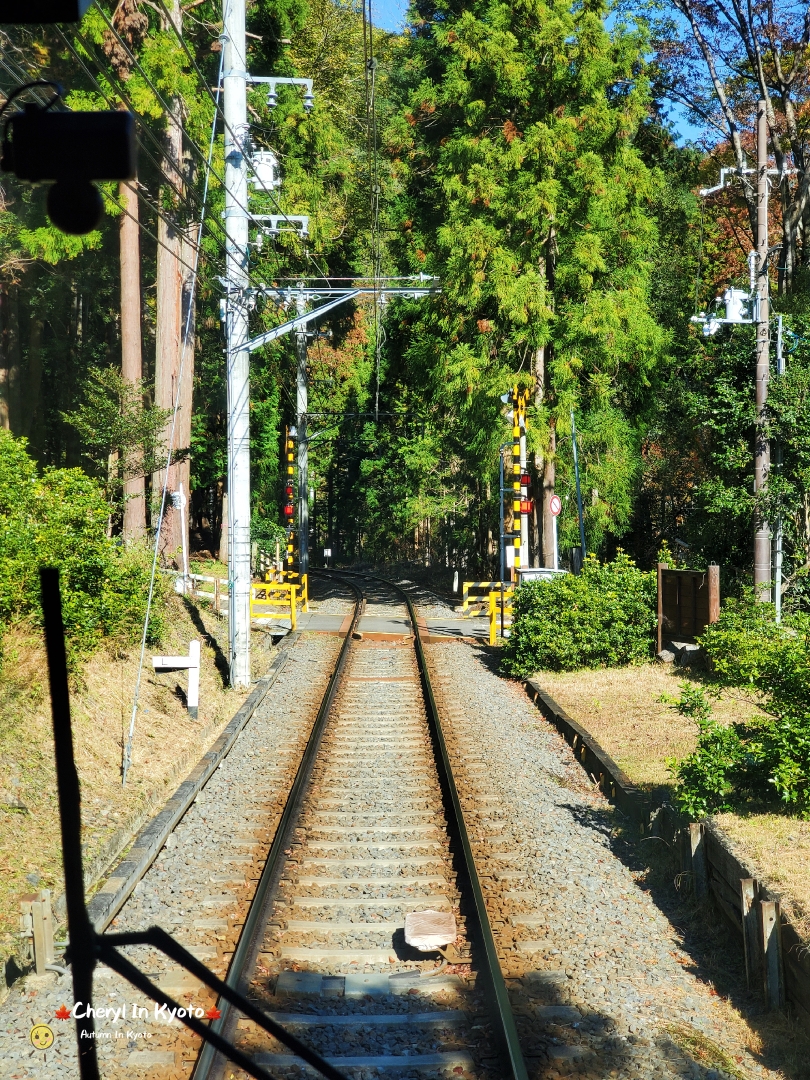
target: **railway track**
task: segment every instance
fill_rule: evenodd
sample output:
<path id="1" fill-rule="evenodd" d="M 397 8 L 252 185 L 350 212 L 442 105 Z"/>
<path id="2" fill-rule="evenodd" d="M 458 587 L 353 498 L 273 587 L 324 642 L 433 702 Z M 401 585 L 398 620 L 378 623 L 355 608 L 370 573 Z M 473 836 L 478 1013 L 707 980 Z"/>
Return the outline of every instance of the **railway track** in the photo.
<path id="1" fill-rule="evenodd" d="M 404 592 L 379 579 L 345 578 L 358 593 L 357 609 L 284 812 L 229 974 L 229 981 L 336 1066 L 354 1075 L 444 1075 L 525 1077 L 525 1071 L 437 715 L 412 606 Z M 302 1063 L 260 1029 L 220 1003 L 219 1030 L 275 1075 L 282 1075 Z M 194 1071 L 195 1080 L 217 1080 L 243 1074 L 205 1047 Z M 404 633 L 359 633 L 361 602 L 368 613 L 402 624 Z M 442 951 L 417 949 L 432 941 L 419 936 L 418 913 L 443 934 Z"/>
<path id="2" fill-rule="evenodd" d="M 171 932 L 181 944 L 339 1070 L 352 1078 L 454 1076 L 523 1080 L 526 1074 L 410 601 L 401 590 L 381 580 L 331 574 L 324 606 L 343 617 L 343 641 L 327 633 L 305 633 L 290 644 L 253 716 L 189 807 L 111 923 L 116 932 L 139 933 L 156 924 Z M 231 1080 L 246 1074 L 200 1045 L 199 1038 L 102 964 L 97 968 L 92 1002 L 106 1020 L 97 1025 L 99 1063 L 105 1080 Z M 203 985 L 150 945 L 125 945 L 122 951 L 182 1008 L 194 1008 L 274 1077 L 299 1075 L 304 1063 L 211 995 Z M 70 1000 L 70 975 L 51 975 L 35 991 L 38 1016 L 55 1024 L 56 1044 L 36 1059 L 36 1080 L 67 1080 L 76 1075 L 76 1047 L 71 1020 L 59 1019 Z M 413 917 L 429 911 L 443 927 L 432 951 L 420 951 L 426 928 L 413 927 Z M 22 1025 L 30 1021 L 26 992 L 18 999 Z M 121 885 L 115 870 L 101 892 Z M 20 1058 L 19 1075 L 29 1080 L 28 1063 Z M 0 1031 L 0 1076 L 3 1072 L 3 1035 Z"/>

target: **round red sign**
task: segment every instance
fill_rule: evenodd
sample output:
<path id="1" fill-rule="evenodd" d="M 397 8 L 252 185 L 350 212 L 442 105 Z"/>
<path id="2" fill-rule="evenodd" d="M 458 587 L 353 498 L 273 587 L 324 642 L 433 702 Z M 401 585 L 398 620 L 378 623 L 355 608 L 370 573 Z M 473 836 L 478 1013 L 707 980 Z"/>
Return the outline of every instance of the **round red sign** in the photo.
<path id="1" fill-rule="evenodd" d="M 562 503 L 560 497 L 554 493 L 549 500 L 549 508 L 552 515 L 557 516 L 561 513 L 562 507 Z"/>

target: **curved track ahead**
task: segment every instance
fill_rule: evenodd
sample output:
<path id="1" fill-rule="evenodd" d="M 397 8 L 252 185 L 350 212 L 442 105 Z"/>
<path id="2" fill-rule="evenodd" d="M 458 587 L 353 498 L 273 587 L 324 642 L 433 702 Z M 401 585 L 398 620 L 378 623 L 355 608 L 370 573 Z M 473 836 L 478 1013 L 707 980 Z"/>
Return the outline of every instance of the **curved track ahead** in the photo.
<path id="1" fill-rule="evenodd" d="M 452 1072 L 470 1077 L 527 1077 L 434 700 L 412 603 L 404 591 L 380 578 L 341 573 L 334 575 L 354 589 L 359 600 L 280 822 L 227 978 L 338 1068 L 356 1075 L 426 1076 Z M 406 914 L 422 910 L 454 912 L 459 934 L 448 952 L 451 965 L 438 964 L 438 953 L 421 953 L 405 943 L 403 932 Z M 221 1006 L 218 1028 L 274 1075 L 302 1064 L 258 1028 Z M 411 634 L 366 634 L 357 630 L 366 602 L 375 613 L 409 620 Z M 235 1075 L 234 1069 L 205 1046 L 195 1067 L 194 1080 L 218 1080 Z"/>

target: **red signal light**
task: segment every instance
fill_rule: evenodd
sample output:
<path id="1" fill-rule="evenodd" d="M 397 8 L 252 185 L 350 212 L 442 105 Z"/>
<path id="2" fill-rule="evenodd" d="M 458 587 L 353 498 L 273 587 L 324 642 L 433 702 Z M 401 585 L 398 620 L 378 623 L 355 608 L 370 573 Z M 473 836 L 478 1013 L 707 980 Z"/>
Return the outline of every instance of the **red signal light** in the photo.
<path id="1" fill-rule="evenodd" d="M 284 513 L 285 517 L 292 517 L 294 512 L 293 506 L 288 504 L 284 506 Z"/>
<path id="2" fill-rule="evenodd" d="M 529 498 L 525 500 L 521 500 L 520 505 L 520 512 L 523 514 L 527 514 L 531 512 L 533 503 Z"/>
<path id="3" fill-rule="evenodd" d="M 291 499 L 293 495 L 293 489 L 290 485 L 285 488 L 285 493 L 287 497 Z"/>
<path id="4" fill-rule="evenodd" d="M 530 482 L 530 476 L 527 474 L 521 474 L 520 478 L 520 482 L 521 486 L 529 486 Z"/>

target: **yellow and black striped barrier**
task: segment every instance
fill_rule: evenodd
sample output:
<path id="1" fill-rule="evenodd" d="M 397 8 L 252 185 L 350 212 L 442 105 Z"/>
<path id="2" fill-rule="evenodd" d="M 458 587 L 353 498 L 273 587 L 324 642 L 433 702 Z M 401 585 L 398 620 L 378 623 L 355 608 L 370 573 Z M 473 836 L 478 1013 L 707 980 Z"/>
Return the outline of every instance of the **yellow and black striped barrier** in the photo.
<path id="1" fill-rule="evenodd" d="M 286 608 L 290 613 L 292 631 L 296 630 L 296 613 L 297 605 L 302 602 L 302 597 L 298 593 L 299 586 L 286 582 L 270 582 L 251 586 L 250 603 L 250 620 L 261 618 L 272 618 L 275 614 L 275 608 Z"/>
<path id="2" fill-rule="evenodd" d="M 513 610 L 514 587 L 490 592 L 488 596 L 489 630 L 489 645 L 494 646 L 497 641 L 499 622 L 502 635 L 507 626 L 511 626 Z"/>
<path id="3" fill-rule="evenodd" d="M 472 617 L 479 614 L 486 614 L 488 610 L 487 596 L 492 589 L 500 589 L 501 581 L 464 581 L 462 585 L 462 609 L 463 617 Z M 475 591 L 471 595 L 471 589 Z"/>

